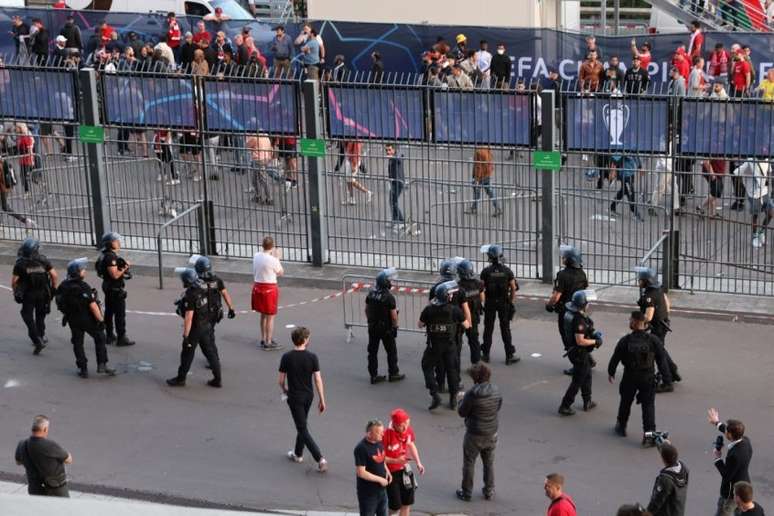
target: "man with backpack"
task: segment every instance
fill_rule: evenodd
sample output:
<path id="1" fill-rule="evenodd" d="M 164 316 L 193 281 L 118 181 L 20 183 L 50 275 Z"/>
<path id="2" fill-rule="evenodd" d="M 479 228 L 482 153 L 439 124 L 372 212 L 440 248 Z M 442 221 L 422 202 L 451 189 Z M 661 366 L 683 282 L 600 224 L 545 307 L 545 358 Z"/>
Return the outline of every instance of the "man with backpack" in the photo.
<path id="1" fill-rule="evenodd" d="M 33 355 L 38 355 L 46 345 L 47 341 L 45 334 L 45 319 L 50 310 L 50 302 L 57 283 L 57 273 L 47 258 L 39 252 L 40 244 L 38 240 L 29 237 L 23 242 L 18 251 L 18 257 L 12 272 L 12 288 L 15 301 L 22 305 L 21 314 L 23 320 L 28 329 L 28 334 L 34 347 Z"/>
<path id="2" fill-rule="evenodd" d="M 97 373 L 111 376 L 115 376 L 115 370 L 107 366 L 108 359 L 106 347 L 105 325 L 104 318 L 97 295 L 97 291 L 84 281 L 87 258 L 80 258 L 70 262 L 67 267 L 67 279 L 57 288 L 55 298 L 58 310 L 63 314 L 62 325 L 69 324 L 71 331 L 71 341 L 76 360 L 76 365 L 79 370 L 78 375 L 82 378 L 88 378 L 87 359 L 84 350 L 84 336 L 87 332 L 94 340 L 98 365 Z"/>
<path id="3" fill-rule="evenodd" d="M 194 254 L 188 262 L 194 266 L 194 269 L 206 292 L 206 296 L 208 301 L 209 313 L 212 322 L 211 329 L 211 335 L 212 345 L 215 355 L 219 357 L 215 336 L 215 327 L 223 318 L 223 302 L 224 300 L 228 308 L 227 315 L 229 319 L 233 319 L 237 316 L 233 306 L 233 301 L 225 286 L 224 282 L 216 275 L 212 271 L 211 261 L 208 257 Z"/>
<path id="4" fill-rule="evenodd" d="M 657 366 L 666 383 L 671 383 L 671 374 L 667 363 L 662 341 L 654 335 L 646 331 L 647 325 L 644 314 L 638 310 L 631 313 L 629 325 L 632 332 L 619 340 L 608 366 L 609 383 L 613 384 L 618 364 L 623 362 L 624 372 L 619 391 L 621 396 L 615 432 L 619 436 L 626 437 L 626 427 L 629 417 L 632 403 L 636 397 L 642 408 L 643 434 L 642 447 L 656 446 L 653 438 L 646 437 L 647 433 L 656 431 L 655 413 L 656 373 L 655 367 Z"/>
<path id="5" fill-rule="evenodd" d="M 121 247 L 121 236 L 114 232 L 108 232 L 103 236 L 101 253 L 95 264 L 97 275 L 103 279 L 102 287 L 105 297 L 105 320 L 107 344 L 115 344 L 119 346 L 130 346 L 136 344 L 126 337 L 126 303 L 127 293 L 125 287 L 125 281 L 131 279 L 130 263 L 117 254 Z"/>

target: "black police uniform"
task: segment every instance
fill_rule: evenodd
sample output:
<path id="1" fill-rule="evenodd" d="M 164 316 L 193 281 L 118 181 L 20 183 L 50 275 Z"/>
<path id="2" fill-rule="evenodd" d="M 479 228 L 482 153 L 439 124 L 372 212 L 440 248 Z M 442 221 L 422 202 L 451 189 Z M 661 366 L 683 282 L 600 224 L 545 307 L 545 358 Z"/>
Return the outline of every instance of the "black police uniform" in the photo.
<path id="1" fill-rule="evenodd" d="M 479 341 L 478 327 L 483 307 L 481 302 L 480 295 L 484 288 L 483 282 L 475 278 L 473 279 L 463 279 L 458 282 L 459 292 L 463 301 L 467 302 L 471 317 L 471 325 L 469 329 L 464 330 L 470 351 L 470 358 L 471 364 L 479 363 L 481 356 L 481 345 Z"/>
<path id="2" fill-rule="evenodd" d="M 446 392 L 446 384 L 447 370 L 445 362 L 442 361 L 437 364 L 435 375 L 438 386 L 439 392 Z M 457 382 L 458 388 L 461 382 L 459 371 L 459 356 L 461 351 L 462 337 L 462 328 L 460 325 L 458 333 L 455 337 L 454 343 L 457 360 L 457 364 L 456 368 L 457 374 Z M 435 292 L 437 287 L 442 284 L 454 280 L 440 278 L 429 290 L 429 300 L 432 302 L 435 297 Z M 457 305 L 462 309 L 462 306 L 465 301 L 459 290 L 452 295 L 450 303 Z"/>
<path id="3" fill-rule="evenodd" d="M 554 284 L 554 290 L 561 294 L 557 302 L 554 306 L 554 310 L 557 314 L 558 325 L 559 333 L 563 343 L 565 342 L 564 329 L 564 315 L 566 308 L 566 303 L 570 302 L 574 293 L 588 288 L 588 282 L 586 274 L 582 268 L 566 267 L 557 273 Z"/>
<path id="4" fill-rule="evenodd" d="M 396 309 L 396 300 L 392 293 L 386 288 L 376 288 L 371 289 L 365 300 L 368 326 L 368 371 L 371 378 L 378 377 L 378 359 L 379 343 L 383 343 L 387 356 L 389 377 L 399 376 L 398 357 L 396 343 L 396 330 L 393 326 L 391 311 Z"/>
<path id="5" fill-rule="evenodd" d="M 125 281 L 123 277 L 115 279 L 111 278 L 108 271 L 110 267 L 115 266 L 121 269 L 126 266 L 124 260 L 111 250 L 104 250 L 96 262 L 97 275 L 103 279 L 102 287 L 105 297 L 105 310 L 104 314 L 107 338 L 112 342 L 116 336 L 120 339 L 126 339 L 126 301 L 127 293 L 125 289 Z"/>
<path id="6" fill-rule="evenodd" d="M 481 279 L 484 283 L 485 293 L 484 325 L 483 342 L 481 350 L 482 356 L 488 359 L 490 352 L 494 327 L 495 317 L 499 319 L 500 329 L 507 359 L 513 356 L 516 350 L 512 343 L 510 323 L 515 311 L 515 306 L 511 303 L 510 282 L 516 278 L 510 268 L 500 263 L 495 263 L 485 267 L 481 273 Z"/>
<path id="7" fill-rule="evenodd" d="M 579 312 L 566 311 L 564 317 L 564 335 L 565 347 L 568 351 L 568 357 L 573 365 L 571 384 L 568 388 L 561 402 L 561 407 L 571 407 L 579 390 L 585 404 L 591 401 L 592 391 L 591 356 L 591 346 L 578 346 L 575 339 L 575 334 L 581 334 L 590 339 L 594 331 L 593 322 L 589 317 Z"/>
<path id="8" fill-rule="evenodd" d="M 625 429 L 629 418 L 632 403 L 636 397 L 642 408 L 643 432 L 656 431 L 655 410 L 656 364 L 664 379 L 665 383 L 671 383 L 671 378 L 666 361 L 666 357 L 661 340 L 645 331 L 636 330 L 620 339 L 610 360 L 608 368 L 608 375 L 614 377 L 619 362 L 624 364 L 624 371 L 619 390 L 621 396 L 617 419 L 620 428 Z"/>
<path id="9" fill-rule="evenodd" d="M 680 379 L 677 366 L 672 359 L 665 347 L 665 338 L 668 331 L 670 331 L 667 307 L 665 296 L 662 287 L 647 287 L 642 290 L 642 294 L 638 302 L 641 312 L 644 314 L 648 308 L 654 307 L 654 314 L 650 324 L 650 329 L 651 333 L 659 338 L 663 344 L 663 348 L 672 380 L 679 381 Z M 666 384 L 671 383 L 661 380 Z"/>
<path id="10" fill-rule="evenodd" d="M 50 303 L 52 296 L 52 287 L 49 272 L 53 267 L 45 256 L 38 254 L 29 257 L 19 257 L 14 266 L 12 274 L 18 277 L 17 290 L 13 295 L 22 306 L 21 316 L 28 330 L 28 334 L 36 350 L 42 349 L 45 341 L 45 317 L 50 311 Z"/>
<path id="11" fill-rule="evenodd" d="M 76 361 L 76 366 L 84 372 L 87 367 L 87 360 L 84 350 L 84 334 L 88 334 L 94 340 L 97 362 L 99 364 L 106 364 L 108 360 L 106 345 L 105 324 L 95 319 L 90 307 L 92 302 L 98 302 L 97 291 L 82 279 L 67 279 L 58 287 L 56 298 L 58 307 L 64 315 L 63 324 L 69 324 L 71 331 L 71 340 Z"/>
<path id="12" fill-rule="evenodd" d="M 193 311 L 193 318 L 188 337 L 183 341 L 178 372 L 176 379 L 179 384 L 184 384 L 195 354 L 196 346 L 199 345 L 210 365 L 214 381 L 220 383 L 221 379 L 221 368 L 218 356 L 212 341 L 212 322 L 206 290 L 199 284 L 190 286 L 186 289 L 183 296 L 178 302 L 178 314 L 185 318 L 186 312 Z"/>
<path id="13" fill-rule="evenodd" d="M 199 278 L 202 283 L 207 296 L 210 319 L 212 322 L 210 336 L 212 343 L 212 347 L 216 356 L 219 358 L 219 353 L 216 343 L 215 330 L 215 326 L 222 320 L 224 315 L 222 299 L 222 293 L 226 288 L 224 282 L 215 274 L 209 273 Z"/>
<path id="14" fill-rule="evenodd" d="M 420 320 L 426 327 L 428 342 L 421 363 L 426 385 L 431 395 L 436 396 L 440 390 L 435 374 L 436 369 L 443 364 L 446 374 L 450 393 L 455 396 L 458 389 L 458 374 L 456 370 L 456 339 L 459 332 L 459 328 L 465 317 L 458 305 L 451 302 L 444 305 L 437 305 L 431 304 L 425 307 L 420 316 Z"/>

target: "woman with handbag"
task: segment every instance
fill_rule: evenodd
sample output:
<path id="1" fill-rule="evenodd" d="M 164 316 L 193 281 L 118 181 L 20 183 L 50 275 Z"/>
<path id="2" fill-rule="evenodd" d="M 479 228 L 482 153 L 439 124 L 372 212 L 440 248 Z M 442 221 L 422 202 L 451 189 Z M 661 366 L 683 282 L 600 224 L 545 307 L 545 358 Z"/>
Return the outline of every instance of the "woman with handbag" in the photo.
<path id="1" fill-rule="evenodd" d="M 388 507 L 391 513 L 397 513 L 401 516 L 408 516 L 414 501 L 414 495 L 418 484 L 409 462 L 414 461 L 419 474 L 424 474 L 425 469 L 421 462 L 415 442 L 415 436 L 413 430 L 410 426 L 410 417 L 405 410 L 398 408 L 391 413 L 391 423 L 384 433 L 382 441 L 385 452 L 385 462 L 392 476 L 392 481 L 387 486 Z"/>
<path id="2" fill-rule="evenodd" d="M 13 168 L 10 162 L 4 158 L 0 156 L 0 165 L 2 172 L 0 175 L 0 208 L 9 215 L 24 224 L 30 229 L 35 227 L 35 222 L 31 219 L 18 214 L 9 206 L 8 197 L 17 182 L 16 176 Z"/>

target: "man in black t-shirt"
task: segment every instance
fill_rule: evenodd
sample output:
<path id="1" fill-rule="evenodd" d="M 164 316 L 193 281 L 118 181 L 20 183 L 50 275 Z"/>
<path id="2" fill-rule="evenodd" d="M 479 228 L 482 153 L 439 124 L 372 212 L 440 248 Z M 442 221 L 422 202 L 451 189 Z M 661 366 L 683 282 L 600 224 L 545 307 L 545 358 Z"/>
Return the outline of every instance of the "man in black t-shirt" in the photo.
<path id="1" fill-rule="evenodd" d="M 734 497 L 737 507 L 734 513 L 735 516 L 765 516 L 764 510 L 758 503 L 753 500 L 753 487 L 749 482 L 743 481 L 738 481 L 734 486 Z"/>
<path id="2" fill-rule="evenodd" d="M 16 463 L 25 467 L 28 484 L 28 491 L 30 495 L 64 497 L 69 497 L 66 474 L 64 464 L 73 464 L 72 456 L 54 441 L 47 439 L 50 421 L 46 416 L 38 415 L 33 420 L 31 437 L 20 442 L 17 447 L 15 454 Z"/>
<path id="3" fill-rule="evenodd" d="M 278 382 L 290 409 L 297 431 L 297 435 L 294 450 L 288 451 L 287 456 L 292 462 L 301 463 L 303 459 L 303 450 L 305 446 L 318 464 L 318 471 L 323 474 L 328 470 L 327 461 L 322 455 L 316 443 L 309 432 L 307 422 L 308 414 L 314 399 L 313 383 L 317 390 L 319 398 L 318 407 L 321 415 L 326 408 L 323 383 L 317 355 L 306 349 L 310 339 L 310 331 L 304 327 L 298 327 L 291 334 L 294 349 L 284 354 L 280 360 Z"/>
<path id="4" fill-rule="evenodd" d="M 354 449 L 354 454 L 356 470 L 356 489 L 361 516 L 388 516 L 388 502 L 385 488 L 389 485 L 392 479 L 391 475 L 385 464 L 385 451 L 382 444 L 382 440 L 384 433 L 384 427 L 382 421 L 372 420 L 367 423 L 365 436 Z"/>

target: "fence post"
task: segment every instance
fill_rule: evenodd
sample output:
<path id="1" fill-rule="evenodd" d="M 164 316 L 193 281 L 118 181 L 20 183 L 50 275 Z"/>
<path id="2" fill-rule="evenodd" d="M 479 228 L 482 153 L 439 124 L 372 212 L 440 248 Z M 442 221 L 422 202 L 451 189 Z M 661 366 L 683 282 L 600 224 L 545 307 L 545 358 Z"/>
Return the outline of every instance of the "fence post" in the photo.
<path id="1" fill-rule="evenodd" d="M 307 156 L 308 184 L 309 192 L 310 218 L 311 258 L 313 266 L 321 267 L 327 260 L 328 251 L 327 246 L 327 226 L 324 203 L 325 188 L 322 158 L 314 156 Z M 318 82 L 314 80 L 305 80 L 303 84 L 303 94 L 305 125 L 305 137 L 309 139 L 317 139 L 323 136 L 320 108 L 321 104 L 320 88 Z"/>
<path id="2" fill-rule="evenodd" d="M 104 156 L 104 143 L 85 143 L 87 163 L 93 209 L 92 214 L 93 220 L 94 242 L 100 242 L 102 237 L 110 228 L 110 224 L 107 197 L 107 181 Z M 101 126 L 95 69 L 86 67 L 79 72 L 79 81 L 82 94 L 83 116 L 83 125 Z"/>
<path id="3" fill-rule="evenodd" d="M 555 211 L 556 175 L 560 172 L 543 169 L 541 175 L 542 210 L 541 217 L 542 261 L 542 273 L 541 278 L 543 283 L 549 283 L 553 282 L 554 261 L 556 253 L 554 248 L 556 240 Z M 544 151 L 556 151 L 556 123 L 555 106 L 556 100 L 555 91 L 547 90 L 541 93 L 542 144 L 540 148 Z"/>
<path id="4" fill-rule="evenodd" d="M 662 276 L 663 287 L 666 292 L 672 289 L 680 289 L 679 280 L 679 230 L 674 229 L 672 230 L 667 230 L 667 237 L 664 242 L 664 264 Z"/>

